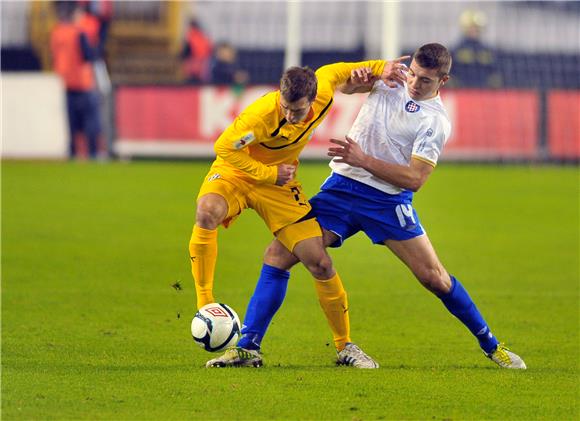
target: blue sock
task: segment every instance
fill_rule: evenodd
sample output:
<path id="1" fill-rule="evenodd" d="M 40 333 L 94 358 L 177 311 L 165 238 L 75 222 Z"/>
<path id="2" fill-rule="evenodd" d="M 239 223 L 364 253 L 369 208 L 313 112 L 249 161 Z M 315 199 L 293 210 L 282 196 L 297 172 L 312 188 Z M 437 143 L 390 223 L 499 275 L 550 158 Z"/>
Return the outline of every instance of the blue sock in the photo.
<path id="1" fill-rule="evenodd" d="M 284 300 L 290 274 L 288 271 L 282 270 L 263 263 L 261 274 L 252 297 L 247 308 L 242 328 L 243 337 L 237 345 L 245 349 L 260 350 L 261 342 L 272 319 Z"/>
<path id="2" fill-rule="evenodd" d="M 464 324 L 477 339 L 482 349 L 487 353 L 494 351 L 499 342 L 491 332 L 483 317 L 462 285 L 455 277 L 451 276 L 452 285 L 450 290 L 446 295 L 439 297 L 447 309 Z"/>

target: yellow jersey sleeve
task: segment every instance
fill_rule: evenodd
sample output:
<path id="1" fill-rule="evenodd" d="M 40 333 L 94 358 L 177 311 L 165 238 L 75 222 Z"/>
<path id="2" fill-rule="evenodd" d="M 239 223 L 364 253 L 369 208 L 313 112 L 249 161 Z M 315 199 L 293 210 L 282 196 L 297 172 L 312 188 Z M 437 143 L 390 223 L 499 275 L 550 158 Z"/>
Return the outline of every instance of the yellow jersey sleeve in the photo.
<path id="1" fill-rule="evenodd" d="M 320 67 L 316 72 L 319 82 L 324 80 L 330 83 L 333 90 L 339 85 L 346 82 L 349 78 L 352 70 L 363 67 L 367 67 L 371 68 L 372 72 L 375 76 L 380 76 L 383 72 L 386 61 L 382 60 L 369 60 L 371 61 L 355 62 L 350 62 L 348 63 L 344 62 L 331 64 Z"/>
<path id="2" fill-rule="evenodd" d="M 269 166 L 251 157 L 246 148 L 251 144 L 257 144 L 262 139 L 267 139 L 267 131 L 265 123 L 256 113 L 252 112 L 253 103 L 241 114 L 237 117 L 234 121 L 220 136 L 214 145 L 215 154 L 236 168 L 242 171 L 259 183 L 264 183 L 275 184 L 277 177 L 277 166 Z"/>

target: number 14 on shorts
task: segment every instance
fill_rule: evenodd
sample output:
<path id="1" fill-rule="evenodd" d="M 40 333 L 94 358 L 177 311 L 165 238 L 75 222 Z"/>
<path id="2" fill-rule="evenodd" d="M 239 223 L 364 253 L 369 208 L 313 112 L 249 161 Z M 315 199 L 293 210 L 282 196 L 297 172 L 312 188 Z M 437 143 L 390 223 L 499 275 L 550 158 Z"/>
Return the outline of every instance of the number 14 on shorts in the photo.
<path id="1" fill-rule="evenodd" d="M 395 210 L 400 226 L 405 229 L 409 230 L 414 229 L 417 225 L 416 219 L 414 215 L 414 210 L 410 204 L 400 204 L 396 206 Z"/>

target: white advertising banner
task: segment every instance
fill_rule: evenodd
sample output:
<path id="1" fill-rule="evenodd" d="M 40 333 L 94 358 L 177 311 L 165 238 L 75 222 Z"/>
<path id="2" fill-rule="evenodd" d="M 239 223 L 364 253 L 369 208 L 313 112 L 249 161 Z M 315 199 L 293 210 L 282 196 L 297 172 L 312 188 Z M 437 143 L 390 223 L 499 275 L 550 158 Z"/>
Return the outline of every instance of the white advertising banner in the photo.
<path id="1" fill-rule="evenodd" d="M 1 158 L 6 159 L 65 159 L 67 155 L 69 138 L 67 124 L 65 91 L 61 81 L 56 75 L 37 73 L 2 73 L 1 77 L 2 93 L 2 129 Z"/>

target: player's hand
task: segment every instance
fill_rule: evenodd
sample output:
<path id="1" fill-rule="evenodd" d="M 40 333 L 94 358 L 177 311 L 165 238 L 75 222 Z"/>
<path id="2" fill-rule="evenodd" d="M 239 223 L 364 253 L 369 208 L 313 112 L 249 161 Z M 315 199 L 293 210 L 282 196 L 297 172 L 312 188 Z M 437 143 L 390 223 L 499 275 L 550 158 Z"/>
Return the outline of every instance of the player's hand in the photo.
<path id="1" fill-rule="evenodd" d="M 277 166 L 278 172 L 277 178 L 275 184 L 279 186 L 283 186 L 294 178 L 296 167 L 295 165 L 281 164 Z"/>
<path id="2" fill-rule="evenodd" d="M 331 139 L 329 141 L 339 147 L 330 147 L 328 150 L 328 156 L 334 157 L 334 162 L 338 162 L 345 163 L 354 167 L 363 167 L 367 159 L 367 155 L 362 150 L 358 143 L 347 136 L 345 136 L 345 140 Z"/>
<path id="3" fill-rule="evenodd" d="M 401 56 L 401 57 L 387 62 L 381 75 L 381 80 L 388 86 L 392 88 L 396 88 L 400 85 L 402 86 L 406 81 L 406 73 L 408 69 L 406 65 L 401 62 L 410 58 L 410 56 Z"/>
<path id="4" fill-rule="evenodd" d="M 371 67 L 362 67 L 352 70 L 349 82 L 355 85 L 360 85 L 364 86 L 366 85 L 373 84 L 378 78 L 377 76 L 373 75 Z"/>
<path id="5" fill-rule="evenodd" d="M 379 78 L 372 73 L 372 69 L 368 67 L 361 67 L 352 70 L 349 78 L 344 84 L 340 85 L 337 89 L 343 93 L 348 94 L 370 92 L 373 85 Z"/>

